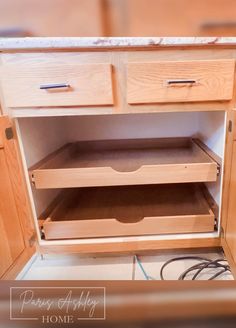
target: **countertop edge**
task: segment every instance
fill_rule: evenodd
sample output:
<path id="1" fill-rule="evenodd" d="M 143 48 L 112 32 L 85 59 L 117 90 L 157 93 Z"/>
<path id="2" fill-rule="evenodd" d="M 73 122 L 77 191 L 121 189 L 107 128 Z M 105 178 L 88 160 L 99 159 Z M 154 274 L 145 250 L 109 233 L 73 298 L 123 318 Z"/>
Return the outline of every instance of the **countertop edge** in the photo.
<path id="1" fill-rule="evenodd" d="M 82 49 L 99 49 L 122 48 L 160 48 L 165 47 L 206 46 L 223 46 L 236 47 L 236 37 L 116 37 L 44 37 L 27 37 L 25 38 L 0 38 L 0 52 L 8 51 L 36 50 L 58 49 L 56 50 L 71 49 L 77 50 Z"/>

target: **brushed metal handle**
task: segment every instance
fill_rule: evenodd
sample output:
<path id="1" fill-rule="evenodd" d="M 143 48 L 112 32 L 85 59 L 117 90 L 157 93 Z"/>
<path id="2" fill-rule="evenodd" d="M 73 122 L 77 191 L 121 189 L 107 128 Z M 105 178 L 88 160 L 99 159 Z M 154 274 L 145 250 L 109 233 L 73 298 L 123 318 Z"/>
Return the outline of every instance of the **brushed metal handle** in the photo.
<path id="1" fill-rule="evenodd" d="M 188 79 L 178 79 L 174 80 L 169 80 L 165 81 L 167 82 L 167 85 L 184 84 L 196 84 L 197 82 L 196 80 Z"/>
<path id="2" fill-rule="evenodd" d="M 66 83 L 57 83 L 53 84 L 50 84 L 40 85 L 40 89 L 45 90 L 53 89 L 62 88 L 70 88 L 70 84 Z"/>

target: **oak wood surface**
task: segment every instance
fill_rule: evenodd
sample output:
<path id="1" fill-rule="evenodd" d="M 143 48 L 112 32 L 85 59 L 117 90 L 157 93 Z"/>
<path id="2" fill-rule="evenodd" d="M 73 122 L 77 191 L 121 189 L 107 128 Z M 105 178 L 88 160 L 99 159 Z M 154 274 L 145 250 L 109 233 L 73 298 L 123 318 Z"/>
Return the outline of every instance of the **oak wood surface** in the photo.
<path id="1" fill-rule="evenodd" d="M 180 185 L 173 185 L 114 187 L 98 188 L 91 188 L 73 191 L 69 191 L 63 200 L 55 208 L 44 223 L 44 231 L 46 239 L 64 239 L 77 238 L 131 235 L 136 235 L 197 232 L 209 232 L 214 230 L 215 217 L 201 191 L 197 186 L 189 184 L 182 184 Z"/>
<path id="2" fill-rule="evenodd" d="M 236 203 L 235 199 L 236 195 L 236 143 L 234 140 L 233 145 L 233 155 L 232 159 L 231 176 L 230 182 L 229 197 L 229 201 L 228 216 L 226 226 L 225 236 L 226 242 L 231 252 L 233 258 L 236 263 Z"/>
<path id="3" fill-rule="evenodd" d="M 114 106 L 84 106 L 62 107 L 58 106 L 48 107 L 15 107 L 11 108 L 6 106 L 3 107 L 3 112 L 14 117 L 62 116 L 81 115 L 93 115 L 131 113 L 177 112 L 182 111 L 200 111 L 213 110 L 215 111 L 232 109 L 232 101 L 189 102 L 163 103 L 127 104 L 127 85 L 126 68 L 129 63 L 163 62 L 167 59 L 174 62 L 179 61 L 222 61 L 236 58 L 236 53 L 235 49 L 214 49 L 213 51 L 209 49 L 191 49 L 186 47 L 183 49 L 164 49 L 161 51 L 152 51 L 151 48 L 142 49 L 142 51 L 136 51 L 132 49 L 128 51 L 100 51 L 86 51 L 86 49 L 82 52 L 68 51 L 58 52 L 55 50 L 48 52 L 43 52 L 5 53 L 1 54 L 1 59 L 3 66 L 9 67 L 13 66 L 15 67 L 48 66 L 53 66 L 56 64 L 64 67 L 67 66 L 82 64 L 87 65 L 98 63 L 112 65 L 112 71 Z"/>
<path id="4" fill-rule="evenodd" d="M 21 254 L 16 259 L 4 274 L 1 278 L 1 280 L 14 280 L 27 263 L 35 253 L 35 249 L 33 248 L 25 248 Z"/>
<path id="5" fill-rule="evenodd" d="M 121 185 L 167 183 L 199 182 L 216 181 L 217 177 L 217 164 L 193 140 L 186 138 L 171 138 L 161 139 L 113 140 L 94 142 L 80 142 L 66 145 L 40 162 L 30 169 L 30 174 L 35 187 L 40 189 L 45 188 L 54 188 Z"/>
<path id="6" fill-rule="evenodd" d="M 153 103 L 164 102 L 182 102 L 201 101 L 224 100 L 231 100 L 233 95 L 234 68 L 235 64 L 234 60 L 229 60 L 215 61 L 200 61 L 196 62 L 192 61 L 185 62 L 181 61 L 175 62 L 152 62 L 134 63 L 130 62 L 127 66 L 127 102 L 131 104 Z M 168 81 L 186 81 L 184 80 L 195 81 L 195 83 L 178 83 L 168 84 Z"/>
<path id="7" fill-rule="evenodd" d="M 0 229 L 1 233 L 0 244 L 0 277 L 3 275 L 25 248 L 23 233 L 14 198 L 13 187 L 10 180 L 9 176 L 9 172 L 6 160 L 4 149 L 0 149 Z"/>
<path id="8" fill-rule="evenodd" d="M 1 252 L 3 257 L 7 256 L 9 260 L 9 249 L 12 254 L 11 262 L 7 261 L 8 265 L 14 267 L 14 261 L 16 260 L 23 265 L 24 260 L 20 260 L 19 258 L 25 249 L 30 249 L 27 253 L 30 257 L 35 251 L 34 240 L 30 239 L 34 236 L 35 232 L 32 218 L 32 214 L 28 199 L 28 193 L 21 165 L 21 161 L 17 146 L 17 141 L 15 137 L 14 127 L 8 117 L 2 116 L 0 119 L 0 131 L 1 139 L 3 142 L 3 147 L 0 151 L 1 155 L 0 184 L 0 214 L 3 224 L 3 231 L 7 232 L 7 238 L 1 240 Z M 13 128 L 13 139 L 7 140 L 5 134 L 5 128 Z M 10 275 L 10 268 L 5 266 L 5 272 L 7 268 Z M 29 258 L 24 257 L 26 262 Z"/>
<path id="9" fill-rule="evenodd" d="M 123 72 L 125 72 L 123 59 L 129 57 L 129 60 L 132 62 L 134 58 L 143 61 L 146 55 L 150 59 L 157 57 L 165 57 L 167 56 L 165 52 L 160 53 L 154 52 L 145 55 L 142 53 L 136 53 L 134 52 L 129 54 L 123 54 L 122 60 L 118 55 L 112 54 L 112 62 L 117 64 L 116 65 L 115 69 L 121 68 L 122 69 L 120 73 L 118 82 L 116 86 L 120 91 L 115 90 L 115 98 L 120 97 L 119 102 L 116 98 L 116 112 L 122 112 L 123 109 L 125 112 L 150 111 L 172 111 L 195 110 L 227 110 L 233 106 L 231 102 L 227 103 L 215 102 L 211 104 L 204 102 L 201 104 L 182 104 L 182 103 L 171 105 L 171 107 L 167 104 L 163 104 L 163 107 L 146 105 L 140 107 L 140 105 L 135 106 L 135 105 L 130 106 L 126 103 L 125 90 L 125 86 Z M 212 52 L 206 51 L 193 52 L 189 51 L 190 52 L 182 52 L 182 58 L 185 59 L 192 56 L 198 59 L 204 57 L 213 58 L 222 56 L 219 51 L 210 51 Z M 171 241 L 156 242 L 155 245 L 148 242 L 144 243 L 140 246 L 143 250 L 153 246 L 154 249 L 160 247 L 178 247 L 182 242 L 169 240 Z M 51 250 L 60 251 L 72 249 L 72 251 L 79 250 L 85 251 L 86 247 L 79 245 L 56 246 L 48 245 L 49 246 L 44 246 L 48 251 L 51 246 Z M 27 54 L 32 61 L 42 60 L 47 60 L 45 57 L 49 58 L 54 56 L 51 53 L 43 56 L 36 54 Z M 207 239 L 198 240 L 197 242 L 193 241 L 193 244 L 198 246 L 206 244 L 212 245 L 217 243 L 215 238 L 213 238 L 207 241 Z M 52 115 L 56 115 L 59 111 L 58 107 L 55 112 L 54 109 L 46 108 L 45 112 L 38 108 L 36 112 L 43 116 L 46 113 Z M 60 54 L 61 58 L 68 62 L 76 60 L 77 54 L 72 54 L 71 52 L 70 57 L 66 58 L 68 54 Z M 121 245 L 117 246 L 124 250 L 129 249 L 135 250 L 135 246 L 139 247 L 140 243 L 135 242 L 131 245 Z M 27 62 L 26 54 L 19 54 L 18 61 Z M 175 52 L 175 54 L 171 54 L 172 58 L 176 57 L 181 58 L 181 52 Z M 233 51 L 225 51 L 226 57 L 232 56 Z M 86 53 L 81 61 L 90 61 L 92 57 L 86 59 Z M 94 249 L 98 246 L 90 245 L 86 251 Z M 99 245 L 97 249 L 106 251 L 106 246 L 104 249 L 103 245 Z M 64 115 L 67 109 L 60 108 L 61 114 Z M 23 116 L 25 114 L 24 109 L 16 109 L 15 111 L 19 110 Z M 190 241 L 184 241 L 182 245 L 191 245 Z M 34 108 L 27 108 L 28 112 L 33 112 Z M 68 108 L 70 114 L 76 112 L 73 112 L 73 108 Z M 9 61 L 16 55 L 10 54 Z M 111 55 L 104 54 L 104 58 Z M 97 107 L 96 112 L 97 114 L 100 108 Z M 116 246 L 112 249 L 116 248 L 116 252 L 118 250 Z M 84 115 L 86 108 L 85 108 L 83 113 Z M 92 113 L 93 109 L 89 112 Z M 101 54 L 97 55 L 101 57 Z"/>
<path id="10" fill-rule="evenodd" d="M 233 274 L 234 279 L 236 279 L 236 264 L 234 256 L 232 254 L 231 250 L 226 241 L 225 238 L 221 238 L 221 244 L 223 248 L 224 253 L 229 265 L 230 265 L 232 276 Z"/>
<path id="11" fill-rule="evenodd" d="M 147 254 L 151 252 L 166 250 L 189 249 L 193 249 L 210 248 L 221 247 L 221 242 L 220 238 L 196 238 L 156 240 L 141 240 L 137 237 L 133 236 L 131 241 L 130 239 L 124 237 L 123 241 L 106 242 L 104 239 L 99 242 L 94 243 L 93 239 L 86 240 L 86 243 L 54 244 L 44 243 L 39 245 L 39 249 L 40 253 L 45 254 L 51 253 L 54 254 L 63 254 L 78 253 L 82 255 L 87 255 L 89 254 L 98 256 L 99 255 L 103 256 L 111 254 L 115 255 L 124 254 Z"/>
<path id="12" fill-rule="evenodd" d="M 51 107 L 60 106 L 68 106 L 109 105 L 113 104 L 111 72 L 111 65 L 102 63 L 85 65 L 81 64 L 59 65 L 55 63 L 50 65 L 45 65 L 40 63 L 37 65 L 25 65 L 17 66 L 15 65 L 3 66 L 1 78 L 3 94 L 6 106 L 11 107 L 16 107 L 47 106 Z M 69 84 L 68 88 L 55 88 L 48 90 L 40 89 L 40 86 L 61 83 Z"/>

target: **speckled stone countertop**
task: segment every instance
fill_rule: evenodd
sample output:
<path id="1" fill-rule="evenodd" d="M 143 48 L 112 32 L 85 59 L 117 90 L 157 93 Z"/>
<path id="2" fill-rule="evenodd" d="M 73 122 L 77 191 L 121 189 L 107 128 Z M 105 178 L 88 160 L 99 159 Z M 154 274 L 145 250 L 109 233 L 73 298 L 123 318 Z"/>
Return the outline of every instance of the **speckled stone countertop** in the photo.
<path id="1" fill-rule="evenodd" d="M 128 48 L 137 47 L 135 48 L 151 47 L 156 48 L 173 46 L 177 47 L 184 46 L 221 46 L 236 47 L 236 37 L 140 37 L 127 37 L 122 38 L 108 37 L 60 37 L 28 37 L 24 38 L 0 38 L 0 51 L 21 50 L 54 49 L 78 49 L 89 48 L 93 49 L 102 48 Z"/>

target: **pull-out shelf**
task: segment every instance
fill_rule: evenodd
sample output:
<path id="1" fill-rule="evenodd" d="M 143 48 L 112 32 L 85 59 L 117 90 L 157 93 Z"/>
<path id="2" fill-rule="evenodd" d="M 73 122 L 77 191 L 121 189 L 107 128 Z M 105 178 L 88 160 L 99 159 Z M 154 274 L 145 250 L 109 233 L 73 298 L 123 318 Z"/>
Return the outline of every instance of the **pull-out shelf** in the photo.
<path id="1" fill-rule="evenodd" d="M 86 238 L 116 236 L 128 236 L 183 233 L 214 232 L 215 216 L 212 211 L 200 184 L 170 184 L 168 185 L 157 185 L 114 187 L 92 188 L 88 188 L 65 190 L 63 196 L 54 209 L 44 222 L 43 227 L 46 240 Z"/>
<path id="2" fill-rule="evenodd" d="M 169 138 L 165 139 L 147 139 L 80 142 L 66 145 L 43 160 L 30 169 L 30 174 L 33 182 L 38 189 L 51 188 L 90 187 L 97 186 L 107 186 L 176 183 L 216 181 L 217 177 L 217 163 L 200 147 L 196 141 L 190 138 Z"/>

